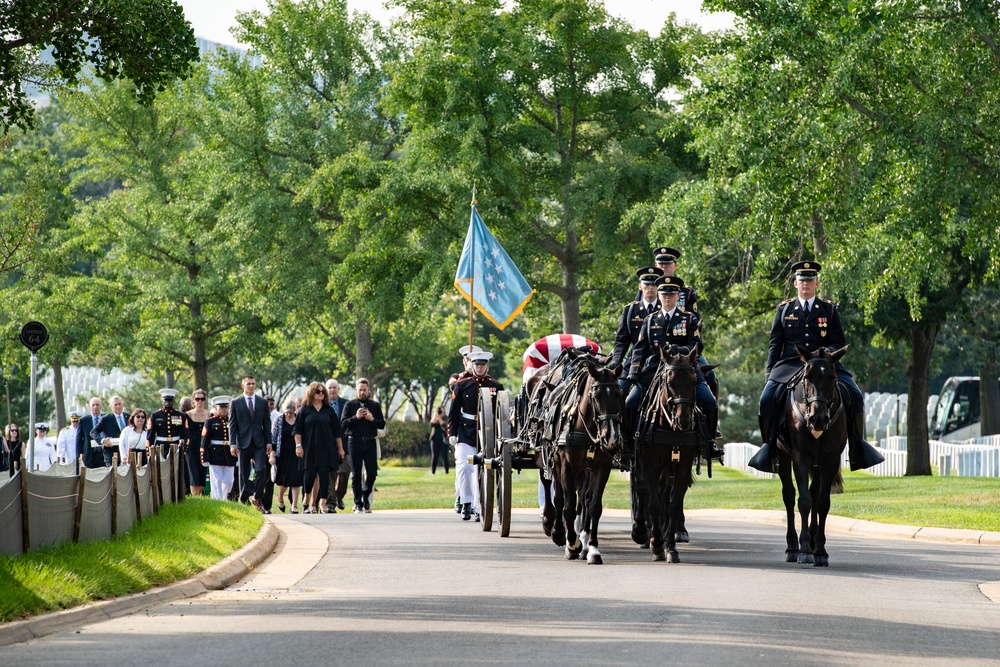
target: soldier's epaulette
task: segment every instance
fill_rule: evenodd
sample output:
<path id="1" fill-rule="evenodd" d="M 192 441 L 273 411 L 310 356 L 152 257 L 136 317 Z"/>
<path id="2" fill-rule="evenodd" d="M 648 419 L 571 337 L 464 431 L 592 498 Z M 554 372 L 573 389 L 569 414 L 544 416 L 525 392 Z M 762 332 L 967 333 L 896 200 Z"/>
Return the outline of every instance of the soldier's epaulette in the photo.
<path id="1" fill-rule="evenodd" d="M 795 297 L 793 297 L 784 300 L 780 302 L 778 306 L 781 307 L 785 305 L 794 301 L 795 301 Z"/>
<path id="2" fill-rule="evenodd" d="M 832 305 L 834 305 L 832 301 L 829 299 L 822 297 L 817 297 L 817 299 L 825 303 Z"/>

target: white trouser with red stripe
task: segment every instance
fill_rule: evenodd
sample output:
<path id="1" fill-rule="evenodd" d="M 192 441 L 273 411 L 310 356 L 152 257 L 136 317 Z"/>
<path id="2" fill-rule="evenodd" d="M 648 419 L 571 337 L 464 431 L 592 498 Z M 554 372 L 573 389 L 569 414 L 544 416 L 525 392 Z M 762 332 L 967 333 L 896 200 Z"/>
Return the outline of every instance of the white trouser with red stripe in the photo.
<path id="1" fill-rule="evenodd" d="M 456 490 L 461 503 L 471 503 L 473 512 L 480 513 L 478 466 L 468 463 L 468 457 L 477 453 L 476 447 L 458 442 L 455 446 L 456 460 Z"/>

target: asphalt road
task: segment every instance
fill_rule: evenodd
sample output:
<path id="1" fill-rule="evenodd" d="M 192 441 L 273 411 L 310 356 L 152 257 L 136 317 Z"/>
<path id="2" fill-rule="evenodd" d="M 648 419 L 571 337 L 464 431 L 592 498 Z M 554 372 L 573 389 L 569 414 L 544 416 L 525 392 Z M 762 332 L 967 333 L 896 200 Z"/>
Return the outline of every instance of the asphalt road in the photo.
<path id="1" fill-rule="evenodd" d="M 602 544 L 604 566 L 564 561 L 563 552 L 542 535 L 536 515 L 526 511 L 515 514 L 510 538 L 502 539 L 448 511 L 376 511 L 369 515 L 337 514 L 278 519 L 289 537 L 253 577 L 229 589 L 7 647 L 0 652 L 0 665 L 228 665 L 232 664 L 433 665 L 503 664 L 572 665 L 963 665 L 1000 664 L 1000 604 L 987 599 L 977 585 L 1000 579 L 1000 547 L 945 544 L 833 534 L 829 539 L 829 569 L 783 563 L 783 528 L 772 525 L 688 518 L 693 542 L 681 546 L 681 564 L 656 563 L 629 540 L 626 513 L 606 512 Z"/>

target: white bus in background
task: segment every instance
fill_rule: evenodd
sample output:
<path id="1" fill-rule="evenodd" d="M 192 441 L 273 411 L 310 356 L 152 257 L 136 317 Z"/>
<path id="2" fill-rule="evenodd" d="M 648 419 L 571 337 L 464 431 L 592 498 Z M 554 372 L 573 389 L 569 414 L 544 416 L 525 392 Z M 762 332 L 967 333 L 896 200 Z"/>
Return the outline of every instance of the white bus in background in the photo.
<path id="1" fill-rule="evenodd" d="M 955 376 L 948 378 L 939 394 L 938 401 L 933 413 L 933 417 L 930 427 L 930 438 L 950 442 L 960 442 L 980 436 L 981 408 L 979 378 L 974 376 Z"/>

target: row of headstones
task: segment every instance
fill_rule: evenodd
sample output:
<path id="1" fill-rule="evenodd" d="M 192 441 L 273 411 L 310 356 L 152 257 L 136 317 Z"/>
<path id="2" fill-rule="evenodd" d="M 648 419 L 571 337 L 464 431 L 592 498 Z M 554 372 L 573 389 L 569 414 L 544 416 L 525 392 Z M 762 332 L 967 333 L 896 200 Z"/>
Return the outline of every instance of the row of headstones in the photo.
<path id="1" fill-rule="evenodd" d="M 930 459 L 938 465 L 938 475 L 951 476 L 1000 477 L 1000 436 L 989 436 L 985 438 L 978 438 L 963 444 L 946 443 L 934 440 L 930 440 Z M 886 461 L 864 471 L 872 475 L 900 477 L 905 475 L 907 464 L 906 436 L 891 436 L 879 441 L 879 450 Z M 725 448 L 726 466 L 744 471 L 761 478 L 774 478 L 775 474 L 763 473 L 748 466 L 749 461 L 758 450 L 758 446 L 748 443 L 726 443 Z M 848 467 L 846 447 L 842 459 L 842 467 Z"/>
<path id="2" fill-rule="evenodd" d="M 865 403 L 866 407 L 865 420 L 867 434 L 873 436 L 874 440 L 905 434 L 907 426 L 907 394 L 875 393 L 865 394 Z M 930 424 L 937 401 L 938 395 L 930 395 L 927 405 L 928 424 Z"/>

